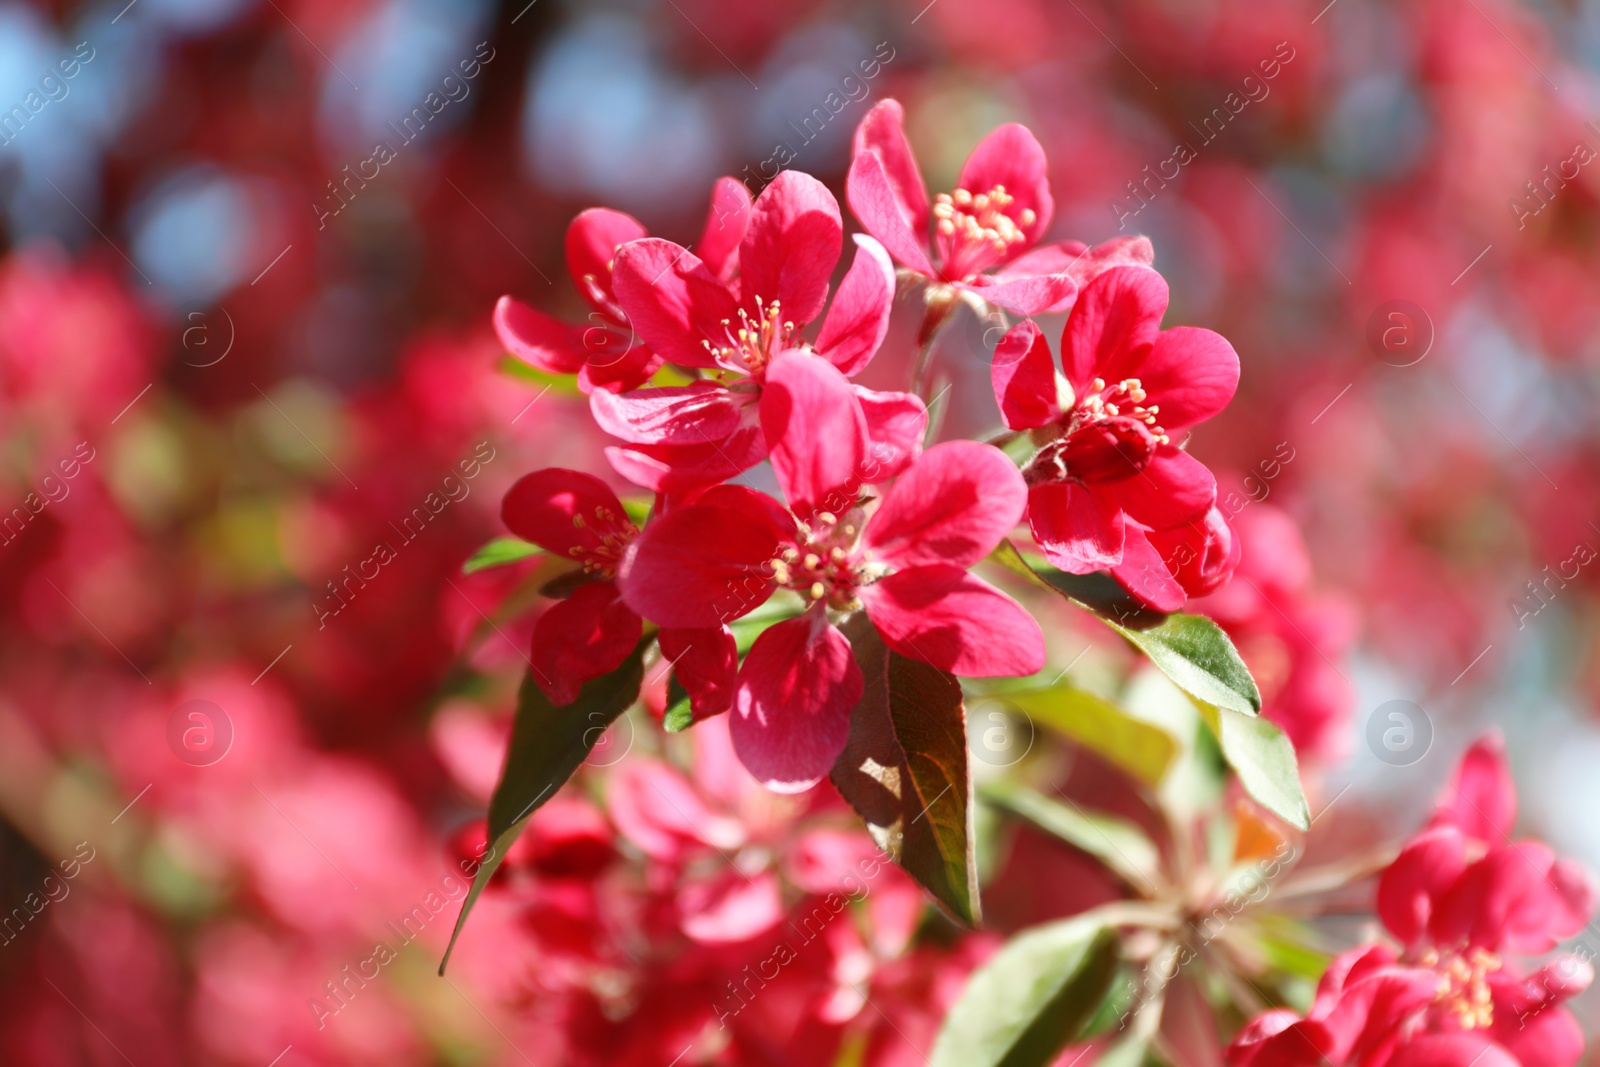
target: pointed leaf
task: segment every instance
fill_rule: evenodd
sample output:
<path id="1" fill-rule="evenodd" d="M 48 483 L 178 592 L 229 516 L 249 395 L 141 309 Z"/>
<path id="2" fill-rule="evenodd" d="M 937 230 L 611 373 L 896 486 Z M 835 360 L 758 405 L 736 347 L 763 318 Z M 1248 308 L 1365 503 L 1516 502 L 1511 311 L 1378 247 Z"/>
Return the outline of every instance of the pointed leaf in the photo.
<path id="1" fill-rule="evenodd" d="M 1091 749 L 1148 786 L 1153 787 L 1160 784 L 1179 749 L 1176 739 L 1161 727 L 1132 716 L 1108 701 L 1084 690 L 1058 684 L 1052 688 L 998 693 L 996 699 L 1012 705 L 1030 718 Z"/>
<path id="2" fill-rule="evenodd" d="M 567 781 L 587 757 L 608 726 L 636 701 L 643 681 L 643 655 L 655 637 L 647 635 L 617 669 L 585 684 L 575 702 L 554 708 L 530 674 L 523 676 L 506 760 L 488 808 L 487 833 L 491 846 L 466 897 L 439 969 L 442 976 L 455 943 L 476 900 L 524 828 L 529 817 Z"/>
<path id="3" fill-rule="evenodd" d="M 946 1018 L 929 1060 L 930 1067 L 1046 1067 L 1079 1033 L 1104 998 L 1117 966 L 1117 938 L 1112 930 L 1079 917 L 1034 928 L 1013 939 L 971 977 L 961 997 Z"/>
<path id="4" fill-rule="evenodd" d="M 1142 651 L 1179 687 L 1191 696 L 1225 710 L 1231 710 L 1245 717 L 1257 716 L 1261 708 L 1261 698 L 1257 686 L 1229 637 L 1215 622 L 1205 616 L 1181 614 L 1170 615 L 1162 624 L 1147 630 L 1132 630 L 1108 621 L 1109 625 Z"/>
<path id="5" fill-rule="evenodd" d="M 959 921 L 973 927 L 981 920 L 974 842 L 972 788 L 968 769 L 964 709 L 960 685 L 951 674 L 887 650 L 863 612 L 855 615 L 843 625 L 866 681 L 862 700 L 853 712 L 848 743 L 830 775 L 835 787 L 863 818 L 876 844 L 933 895 L 937 903 Z"/>
<path id="6" fill-rule="evenodd" d="M 1303 831 L 1310 829 L 1310 815 L 1299 777 L 1296 756 L 1292 744 L 1281 729 L 1266 719 L 1245 714 L 1226 708 L 1217 708 L 1205 715 L 1217 733 L 1223 756 L 1249 795 L 1269 811 Z"/>
<path id="7" fill-rule="evenodd" d="M 985 785 L 980 791 L 980 797 L 1097 859 L 1136 890 L 1146 894 L 1155 891 L 1155 878 L 1161 866 L 1158 848 L 1139 827 L 1128 821 L 1101 813 L 1086 812 L 1074 805 L 1062 803 L 1016 783 L 1000 780 Z"/>
<path id="8" fill-rule="evenodd" d="M 507 565 L 537 555 L 541 550 L 538 546 L 514 537 L 499 537 L 487 543 L 463 564 L 462 569 L 463 574 L 471 574 L 481 570 Z"/>

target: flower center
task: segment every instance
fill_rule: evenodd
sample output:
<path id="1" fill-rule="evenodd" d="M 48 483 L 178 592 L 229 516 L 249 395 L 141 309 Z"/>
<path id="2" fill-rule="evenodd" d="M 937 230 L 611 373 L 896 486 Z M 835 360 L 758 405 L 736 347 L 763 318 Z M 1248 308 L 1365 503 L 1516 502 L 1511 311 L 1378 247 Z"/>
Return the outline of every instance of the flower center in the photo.
<path id="1" fill-rule="evenodd" d="M 588 521 L 582 513 L 574 514 L 572 521 L 575 528 L 592 530 L 599 542 L 592 547 L 574 546 L 569 549 L 569 556 L 581 563 L 584 573 L 595 575 L 605 580 L 613 580 L 628 544 L 639 531 L 625 515 L 619 516 L 605 505 L 597 505 L 593 510 L 593 519 Z"/>
<path id="2" fill-rule="evenodd" d="M 1449 1016 L 1464 1030 L 1486 1028 L 1493 1025 L 1494 1015 L 1492 995 L 1487 976 L 1501 969 L 1502 964 L 1498 957 L 1481 948 L 1475 948 L 1468 954 L 1454 954 L 1442 960 L 1436 950 L 1430 950 L 1421 958 L 1421 963 L 1438 971 L 1440 976 L 1440 987 L 1435 999 L 1435 1006 Z"/>
<path id="3" fill-rule="evenodd" d="M 1037 214 L 1031 209 L 1023 209 L 1015 219 L 1006 210 L 1015 200 L 1002 185 L 997 185 L 987 192 L 975 194 L 965 188 L 937 195 L 932 209 L 938 241 L 947 273 L 953 280 L 964 280 L 1005 259 L 1011 247 L 1026 240 L 1024 230 L 1034 224 Z"/>
<path id="4" fill-rule="evenodd" d="M 1055 434 L 1023 471 L 1030 484 L 1071 479 L 1081 483 L 1117 480 L 1135 475 L 1148 465 L 1159 446 L 1170 443 L 1170 438 L 1158 423 L 1159 405 L 1144 405 L 1147 395 L 1138 378 L 1128 378 L 1109 386 L 1098 377 L 1051 433 Z"/>
<path id="5" fill-rule="evenodd" d="M 861 587 L 871 584 L 889 572 L 886 566 L 865 557 L 858 545 L 864 513 L 857 507 L 841 517 L 828 512 L 817 513 L 810 525 L 803 526 L 797 543 L 785 549 L 770 562 L 774 581 L 781 587 L 796 591 L 814 603 L 820 602 L 836 611 L 855 611 L 863 607 L 855 592 Z"/>
<path id="6" fill-rule="evenodd" d="M 728 344 L 714 346 L 708 338 L 701 343 L 717 362 L 725 368 L 744 371 L 753 376 L 760 375 L 772 358 L 789 345 L 798 331 L 793 321 L 783 321 L 779 300 L 766 304 L 758 295 L 755 299 L 757 314 L 753 317 L 743 308 L 738 309 L 738 327 L 729 319 L 721 320 Z"/>

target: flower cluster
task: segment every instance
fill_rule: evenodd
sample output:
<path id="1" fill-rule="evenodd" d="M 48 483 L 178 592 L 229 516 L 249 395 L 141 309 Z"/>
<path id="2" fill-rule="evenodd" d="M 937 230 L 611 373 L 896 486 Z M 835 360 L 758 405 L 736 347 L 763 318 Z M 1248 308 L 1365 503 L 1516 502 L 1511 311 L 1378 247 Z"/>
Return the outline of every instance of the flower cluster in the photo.
<path id="1" fill-rule="evenodd" d="M 1146 606 L 1169 612 L 1224 582 L 1239 558 L 1210 473 L 1183 449 L 1182 432 L 1226 406 L 1239 377 L 1234 350 L 1210 330 L 1160 328 L 1167 291 L 1142 238 L 1092 250 L 1076 242 L 1035 247 L 1052 220 L 1043 149 L 1024 127 L 1002 126 L 975 149 L 954 190 L 929 203 L 894 100 L 877 105 L 857 129 L 848 199 L 864 226 L 850 268 L 830 294 L 845 232 L 836 199 L 816 178 L 789 170 L 752 199 L 731 179 L 719 181 L 697 253 L 646 233 L 633 218 L 602 208 L 583 212 L 567 231 L 571 274 L 600 323 L 588 329 L 565 325 L 507 297 L 496 308 L 495 325 L 506 347 L 548 373 L 577 371 L 596 425 L 621 443 L 605 450 L 615 472 L 658 495 L 642 530 L 601 480 L 555 468 L 529 474 L 506 496 L 503 519 L 514 534 L 582 567 L 556 590 L 564 599 L 541 616 L 532 638 L 534 678 L 558 706 L 575 700 L 583 683 L 617 668 L 652 624 L 697 720 L 732 709 L 732 741 L 746 767 L 774 791 L 805 791 L 825 776 L 844 748 L 864 679 L 840 622 L 860 611 L 892 651 L 962 677 L 1028 676 L 1047 658 L 1041 627 L 1014 599 L 969 572 L 1027 520 L 1049 563 L 1075 574 L 1107 569 Z M 924 284 L 924 339 L 930 343 L 956 295 L 1023 314 L 1070 308 L 1058 369 L 1039 325 L 1026 318 L 1008 332 L 993 355 L 995 396 L 1006 427 L 1029 432 L 1037 451 L 1021 465 L 989 442 L 949 440 L 924 450 L 929 410 L 915 392 L 875 392 L 855 382 L 888 337 L 898 284 L 891 255 Z M 792 608 L 740 653 L 731 625 L 781 592 Z M 726 482 L 766 460 L 778 493 Z"/>
<path id="2" fill-rule="evenodd" d="M 1526 974 L 1511 957 L 1545 954 L 1586 928 L 1596 909 L 1595 888 L 1585 871 L 1538 841 L 1511 841 L 1518 803 L 1498 736 L 1490 735 L 1467 751 L 1429 826 L 1410 840 L 1383 874 L 1377 890 L 1377 912 L 1394 942 L 1363 945 L 1336 957 L 1319 983 L 1314 1003 L 1304 1019 L 1282 1008 L 1260 1015 L 1243 1030 L 1228 1051 L 1233 1067 L 1312 1067 L 1319 1064 L 1400 1067 L 1428 1064 L 1438 1067 L 1571 1067 L 1583 1054 L 1582 1032 L 1562 1003 L 1588 986 L 1594 974 L 1587 956 L 1565 953 Z"/>

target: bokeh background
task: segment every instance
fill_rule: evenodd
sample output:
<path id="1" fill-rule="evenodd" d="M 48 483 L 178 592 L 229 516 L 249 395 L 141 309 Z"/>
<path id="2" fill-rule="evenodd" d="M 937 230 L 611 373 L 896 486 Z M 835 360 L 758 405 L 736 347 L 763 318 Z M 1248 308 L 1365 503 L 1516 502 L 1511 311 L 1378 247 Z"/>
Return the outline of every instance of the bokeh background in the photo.
<path id="1" fill-rule="evenodd" d="M 519 473 L 554 464 L 605 472 L 581 397 L 504 369 L 488 312 L 503 292 L 578 322 L 588 313 L 563 266 L 562 234 L 576 210 L 605 203 L 684 243 L 698 234 L 712 180 L 730 173 L 758 188 L 778 162 L 818 175 L 841 195 L 853 125 L 877 99 L 898 97 L 931 186 L 948 189 L 969 147 L 1002 120 L 1028 123 L 1049 153 L 1059 238 L 1149 234 L 1174 296 L 1168 322 L 1208 326 L 1233 340 L 1245 368 L 1238 400 L 1195 438 L 1237 516 L 1281 508 L 1308 542 L 1311 575 L 1289 576 L 1311 607 L 1241 644 L 1268 693 L 1298 668 L 1339 708 L 1313 801 L 1351 836 L 1409 833 L 1465 740 L 1490 723 L 1506 731 L 1529 830 L 1600 866 L 1600 417 L 1600 2 L 1491 0 L 874 0 L 799 2 L 565 0 L 121 0 L 0 6 L 0 751 L 0 907 L 12 909 L 76 856 L 80 875 L 0 944 L 0 1062 L 14 1065 L 565 1063 L 541 1012 L 542 950 L 570 921 L 494 903 L 481 908 L 448 982 L 433 976 L 448 919 L 440 919 L 326 1027 L 307 1003 L 435 884 L 487 794 L 531 618 L 507 607 L 505 573 L 461 574 L 461 563 L 498 532 L 498 498 Z M 995 424 L 979 320 L 957 322 L 938 353 L 953 433 Z M 916 311 L 909 303 L 873 373 L 887 386 L 908 364 Z M 225 734 L 212 764 L 178 756 L 191 724 Z M 386 538 L 401 548 L 370 581 L 346 582 Z M 395 530 L 431 493 L 446 499 L 414 537 Z M 440 488 L 475 457 L 465 492 Z"/>

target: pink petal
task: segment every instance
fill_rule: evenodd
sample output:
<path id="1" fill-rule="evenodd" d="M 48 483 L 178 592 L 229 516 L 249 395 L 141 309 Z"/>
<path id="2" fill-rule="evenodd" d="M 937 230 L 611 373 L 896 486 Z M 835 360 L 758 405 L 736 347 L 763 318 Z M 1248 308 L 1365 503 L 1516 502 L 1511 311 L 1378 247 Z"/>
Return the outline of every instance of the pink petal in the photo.
<path id="1" fill-rule="evenodd" d="M 899 570 L 942 563 L 965 569 L 987 556 L 1020 521 L 1027 506 L 1028 490 L 1013 462 L 996 447 L 974 441 L 950 441 L 930 448 L 896 480 L 863 531 L 864 545 L 873 557 Z"/>
<path id="2" fill-rule="evenodd" d="M 1524 1067 L 1505 1050 L 1485 1037 L 1472 1031 L 1443 1034 L 1423 1034 L 1401 1045 L 1384 1067 Z"/>
<path id="3" fill-rule="evenodd" d="M 1081 288 L 1105 271 L 1117 266 L 1134 265 L 1152 266 L 1155 253 L 1149 239 L 1141 235 L 1115 238 L 1091 248 L 1078 241 L 1065 241 L 1043 245 L 1010 262 L 1003 270 L 996 272 L 995 277 L 1001 280 L 1028 275 L 1067 273 Z"/>
<path id="4" fill-rule="evenodd" d="M 921 452 L 927 429 L 928 411 L 922 400 L 913 394 L 901 392 L 877 392 L 858 385 L 853 387 L 866 421 L 869 445 L 862 469 L 862 480 L 871 484 L 885 481 L 901 473 Z"/>
<path id="5" fill-rule="evenodd" d="M 1124 376 L 1113 372 L 1118 365 L 1137 364 L 1156 340 L 1168 301 L 1168 288 L 1163 278 L 1151 268 L 1131 266 L 1114 268 L 1098 276 L 1079 293 L 1062 338 L 1062 365 L 1069 382 L 1079 395 L 1085 393 L 1091 381 L 1098 376 L 1112 383 Z"/>
<path id="6" fill-rule="evenodd" d="M 815 346 L 818 353 L 831 362 L 847 377 L 861 372 L 876 353 L 888 331 L 896 288 L 895 271 L 891 260 L 881 244 L 870 236 L 858 234 L 854 236 L 857 249 L 852 265 L 834 296 Z"/>
<path id="7" fill-rule="evenodd" d="M 578 373 L 577 384 L 585 394 L 598 391 L 625 392 L 638 388 L 651 378 L 665 361 L 653 352 L 629 329 L 615 329 L 609 326 L 593 325 L 582 330 L 581 338 L 587 359 Z"/>
<path id="8" fill-rule="evenodd" d="M 1102 499 L 1124 511 L 1129 517 L 1153 529 L 1165 529 L 1185 523 L 1200 521 L 1216 501 L 1216 480 L 1206 466 L 1183 450 L 1168 445 L 1160 447 L 1147 465 L 1133 476 L 1095 484 L 1095 489 Z"/>
<path id="9" fill-rule="evenodd" d="M 831 364 L 817 356 L 799 351 L 784 353 L 770 364 L 760 402 L 760 419 L 772 464 L 791 510 L 803 517 L 818 511 L 842 512 L 852 505 L 863 478 L 868 436 L 864 415 L 848 380 Z"/>
<path id="10" fill-rule="evenodd" d="M 1054 361 L 1045 337 L 1033 320 L 1025 320 L 1012 328 L 1003 336 L 996 348 L 991 363 L 991 379 L 994 392 L 1005 426 L 1014 430 L 1038 428 L 1058 419 L 1062 414 L 1058 403 Z"/>
<path id="11" fill-rule="evenodd" d="M 853 136 L 852 157 L 858 157 L 869 150 L 875 152 L 881 160 L 894 202 L 910 233 L 925 234 L 929 227 L 929 200 L 926 187 L 905 132 L 903 108 L 897 100 L 888 97 L 875 105 L 858 125 Z"/>
<path id="12" fill-rule="evenodd" d="M 591 413 L 601 430 L 628 443 L 671 445 L 702 444 L 726 438 L 740 426 L 742 408 L 748 397 L 738 397 L 724 387 L 708 381 L 699 381 L 687 386 L 640 389 L 620 394 L 597 392 L 590 396 Z"/>
<path id="13" fill-rule="evenodd" d="M 535 367 L 548 373 L 563 374 L 576 373 L 584 366 L 586 357 L 581 330 L 553 318 L 507 295 L 497 301 L 493 314 L 493 327 L 498 338 L 507 351 Z"/>
<path id="14" fill-rule="evenodd" d="M 738 497 L 726 491 L 741 487 L 724 487 L 724 493 L 709 503 L 697 503 L 670 511 L 649 523 L 630 545 L 616 581 L 628 603 L 643 616 L 666 628 L 717 628 L 759 606 L 774 590 L 769 563 L 785 545 L 793 543 L 794 529 L 777 527 L 769 510 L 752 504 L 738 505 Z M 757 497 L 763 495 L 747 489 L 742 492 Z"/>
<path id="15" fill-rule="evenodd" d="M 1043 313 L 1059 305 L 1070 304 L 1078 291 L 1078 284 L 1068 275 L 1042 275 L 1011 277 L 1002 280 L 980 274 L 972 283 L 959 283 L 957 287 L 980 297 L 988 302 L 1025 316 Z"/>
<path id="16" fill-rule="evenodd" d="M 1145 535 L 1189 598 L 1200 597 L 1213 592 L 1231 578 L 1242 556 L 1242 542 L 1230 525 L 1221 509 L 1213 505 L 1202 519 L 1161 531 L 1149 531 Z"/>
<path id="17" fill-rule="evenodd" d="M 662 655 L 671 665 L 676 679 L 689 696 L 692 715 L 696 722 L 726 711 L 731 705 L 738 668 L 738 653 L 734 634 L 725 626 L 712 629 L 663 629 L 658 636 Z"/>
<path id="18" fill-rule="evenodd" d="M 1289 1009 L 1271 1009 L 1251 1020 L 1236 1036 L 1226 1051 L 1227 1062 L 1233 1067 L 1301 1067 L 1319 1063 L 1322 1050 L 1330 1050 L 1334 1040 L 1318 1022 L 1301 1020 Z"/>
<path id="19" fill-rule="evenodd" d="M 1025 247 L 1035 244 L 1048 229 L 1053 217 L 1053 202 L 1049 188 L 1047 160 L 1043 149 L 1030 131 L 1020 124 L 1006 124 L 994 130 L 977 145 L 963 167 L 957 185 L 975 194 L 984 193 L 1000 185 L 1014 199 L 1005 212 L 1016 221 L 1026 237 Z M 1036 215 L 1032 225 L 1021 226 L 1022 212 L 1031 209 Z"/>
<path id="20" fill-rule="evenodd" d="M 1159 405 L 1159 423 L 1170 432 L 1200 423 L 1212 417 L 1226 407 L 1236 392 L 1240 371 L 1239 358 L 1229 342 L 1214 331 L 1190 327 L 1176 327 L 1159 333 L 1151 351 L 1137 362 L 1113 361 L 1103 375 L 1108 381 L 1137 376 L 1149 397 L 1148 403 Z"/>
<path id="21" fill-rule="evenodd" d="M 864 681 L 846 638 L 817 610 L 778 624 L 763 632 L 749 651 L 741 670 L 730 727 L 736 753 L 747 769 L 771 791 L 796 794 L 810 788 L 826 776 L 843 749 L 848 736 L 850 713 L 862 696 Z"/>
<path id="22" fill-rule="evenodd" d="M 606 537 L 626 535 L 631 527 L 620 502 L 610 487 L 593 475 L 559 468 L 547 468 L 527 475 L 518 480 L 507 493 L 502 503 L 502 520 L 514 535 L 534 543 L 561 558 L 572 558 L 606 548 Z"/>
<path id="23" fill-rule="evenodd" d="M 1029 493 L 1028 520 L 1035 540 L 1051 563 L 1068 573 L 1085 574 L 1109 568 L 1121 560 L 1126 537 L 1125 517 L 1122 511 L 1077 483 L 1049 482 L 1032 486 Z"/>
<path id="24" fill-rule="evenodd" d="M 723 440 L 687 445 L 640 445 L 605 448 L 606 457 L 616 471 L 635 484 L 659 493 L 678 493 L 691 491 L 718 484 L 757 464 L 766 457 L 766 446 L 759 425 L 745 424 Z"/>
<path id="25" fill-rule="evenodd" d="M 784 170 L 757 197 L 740 250 L 741 293 L 745 307 L 753 310 L 753 300 L 780 301 L 783 319 L 803 326 L 819 316 L 825 304 L 830 277 L 842 250 L 842 222 L 837 201 L 820 181 L 799 171 Z"/>
<path id="26" fill-rule="evenodd" d="M 677 900 L 680 927 L 689 938 L 703 944 L 735 944 L 749 940 L 772 929 L 782 918 L 783 910 L 777 877 L 770 871 L 760 871 L 750 876 L 730 867 L 709 879 L 687 882 L 679 892 Z"/>
<path id="27" fill-rule="evenodd" d="M 1479 738 L 1463 755 L 1450 782 L 1441 793 L 1433 822 L 1454 824 L 1472 839 L 1493 844 L 1506 843 L 1515 825 L 1518 807 L 1516 787 L 1506 762 L 1504 738 L 1496 731 Z"/>
<path id="28" fill-rule="evenodd" d="M 634 759 L 620 762 L 606 782 L 606 802 L 608 813 L 621 835 L 654 861 L 679 862 L 689 855 L 709 848 L 724 850 L 738 849 L 748 837 L 739 821 L 712 810 L 693 785 L 673 767 L 652 758 Z"/>
<path id="29" fill-rule="evenodd" d="M 1467 868 L 1440 902 L 1439 913 L 1430 931 L 1438 941 L 1467 937 L 1471 943 L 1496 952 L 1503 947 L 1524 955 L 1548 952 L 1562 940 L 1582 930 L 1594 909 L 1594 888 L 1584 871 L 1568 862 L 1559 864 L 1548 846 L 1532 841 L 1492 848 L 1487 855 Z"/>
<path id="30" fill-rule="evenodd" d="M 899 571 L 859 590 L 869 618 L 891 650 L 957 675 L 974 677 L 1027 676 L 1043 668 L 1045 657 L 1043 634 L 1037 622 L 1016 601 L 961 568 L 943 563 Z"/>
<path id="31" fill-rule="evenodd" d="M 1494 1038 L 1521 1065 L 1541 1064 L 1550 1067 L 1571 1067 L 1581 1059 L 1585 1044 L 1584 1033 L 1571 1013 L 1563 1008 L 1548 1007 L 1532 1015 L 1513 1016 L 1502 1027 L 1499 1015 L 1501 1010 L 1497 1004 Z"/>
<path id="32" fill-rule="evenodd" d="M 612 283 L 612 263 L 620 246 L 648 236 L 648 230 L 634 218 L 624 213 L 604 208 L 592 208 L 579 213 L 569 225 L 564 242 L 569 273 L 579 290 L 596 310 L 608 315 L 614 313 L 616 301 Z"/>
<path id="33" fill-rule="evenodd" d="M 1152 610 L 1168 613 L 1179 611 L 1187 601 L 1187 594 L 1163 558 L 1148 538 L 1146 529 L 1136 523 L 1128 523 L 1122 560 L 1111 569 L 1112 576 L 1133 598 Z"/>
<path id="34" fill-rule="evenodd" d="M 533 678 L 555 706 L 566 705 L 577 698 L 581 685 L 618 667 L 639 641 L 643 632 L 640 619 L 619 597 L 615 583 L 602 581 L 579 586 L 568 599 L 554 603 L 537 621 L 532 634 L 531 663 Z"/>
<path id="35" fill-rule="evenodd" d="M 926 232 L 925 228 L 912 229 L 902 212 L 883 158 L 874 150 L 855 155 L 847 180 L 847 199 L 853 213 L 865 229 L 882 244 L 895 259 L 914 272 L 931 277 L 936 273 L 929 260 L 925 242 Z"/>
<path id="36" fill-rule="evenodd" d="M 695 246 L 701 260 L 713 275 L 726 283 L 737 272 L 738 264 L 737 252 L 749 224 L 752 200 L 748 188 L 738 179 L 726 176 L 718 179 L 714 186 L 707 218 L 700 240 Z"/>
<path id="37" fill-rule="evenodd" d="M 1376 902 L 1378 914 L 1391 934 L 1404 945 L 1418 944 L 1427 935 L 1442 898 L 1467 867 L 1466 846 L 1461 834 L 1451 827 L 1442 827 L 1422 833 L 1411 840 L 1382 875 L 1378 886 Z"/>
<path id="38" fill-rule="evenodd" d="M 734 298 L 697 257 L 674 243 L 649 237 L 626 246 L 617 253 L 613 278 L 617 299 L 639 337 L 664 359 L 685 367 L 713 367 L 717 365 L 704 342 L 716 347 L 728 344 L 726 322 L 737 318 Z"/>

